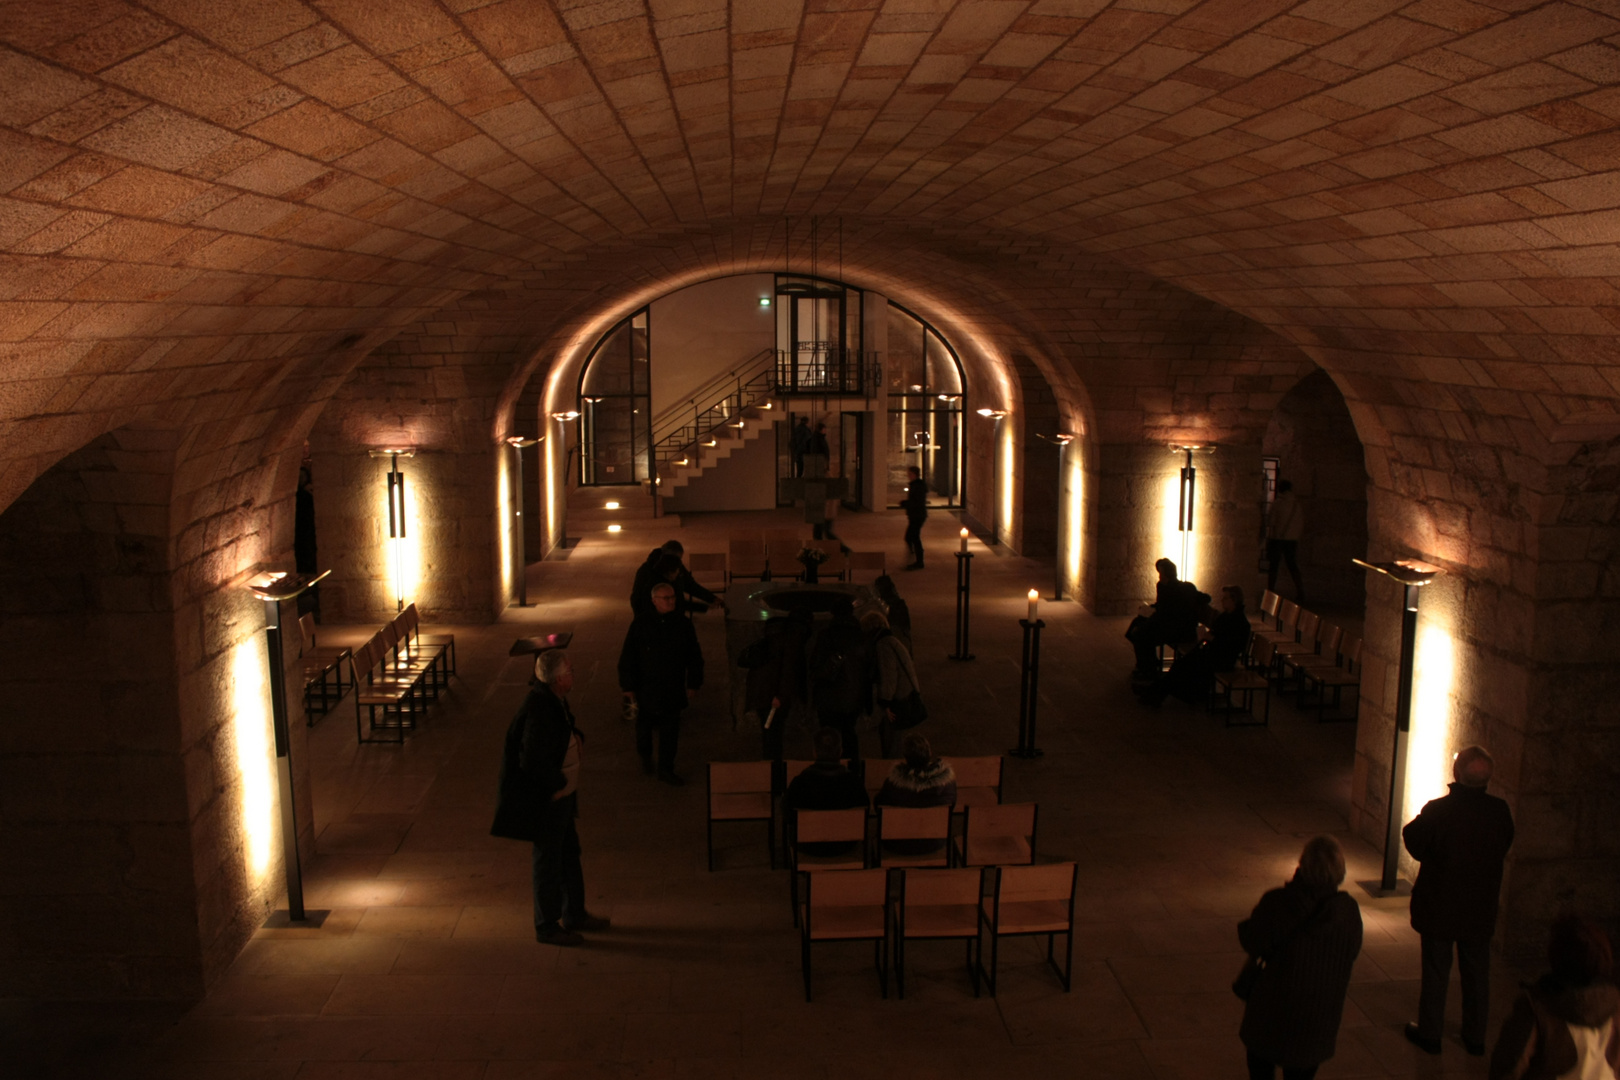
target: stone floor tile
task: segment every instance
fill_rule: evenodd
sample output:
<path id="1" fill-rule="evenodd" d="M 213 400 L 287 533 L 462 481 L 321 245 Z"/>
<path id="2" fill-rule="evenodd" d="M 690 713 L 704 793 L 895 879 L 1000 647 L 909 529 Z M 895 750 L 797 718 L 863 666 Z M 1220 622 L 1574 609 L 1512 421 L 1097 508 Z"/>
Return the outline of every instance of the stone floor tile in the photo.
<path id="1" fill-rule="evenodd" d="M 434 975 L 391 974 L 387 975 L 341 975 L 323 1011 L 327 1015 L 372 1015 L 376 1016 L 488 1014 L 499 1000 L 500 981 L 473 975 Z"/>
<path id="2" fill-rule="evenodd" d="M 462 912 L 460 907 L 448 905 L 426 906 L 376 906 L 367 908 L 356 929 L 359 933 L 382 934 L 406 937 L 447 937 L 452 934 Z"/>
<path id="3" fill-rule="evenodd" d="M 221 978 L 211 990 L 208 996 L 192 1013 L 193 1017 L 238 1016 L 314 1015 L 320 1013 L 338 978 L 337 974 L 274 974 L 233 972 Z"/>

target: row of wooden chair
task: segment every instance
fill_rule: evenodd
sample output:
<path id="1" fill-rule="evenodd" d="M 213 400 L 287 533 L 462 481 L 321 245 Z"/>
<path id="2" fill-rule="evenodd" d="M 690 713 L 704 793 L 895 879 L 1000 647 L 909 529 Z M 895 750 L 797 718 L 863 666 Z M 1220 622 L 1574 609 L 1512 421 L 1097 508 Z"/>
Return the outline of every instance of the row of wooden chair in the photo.
<path id="1" fill-rule="evenodd" d="M 798 557 L 805 546 L 818 547 L 827 557 L 817 568 L 817 578 L 854 581 L 856 573 L 871 573 L 873 579 L 886 573 L 886 553 L 882 551 L 845 551 L 837 540 L 811 540 L 792 530 L 765 530 L 759 533 L 731 535 L 726 553 L 690 553 L 687 562 L 694 578 L 701 583 L 727 585 L 738 579 L 791 579 L 804 576 L 805 568 Z"/>
<path id="2" fill-rule="evenodd" d="M 847 869 L 804 873 L 803 899 L 796 912 L 801 933 L 801 962 L 806 1001 L 812 1000 L 812 943 L 872 940 L 882 996 L 887 998 L 891 962 L 899 997 L 904 998 L 905 943 L 909 940 L 965 940 L 966 964 L 975 998 L 982 984 L 995 996 L 1000 942 L 1004 936 L 1047 936 L 1047 959 L 1067 993 L 1072 985 L 1073 932 L 1077 863 L 954 869 Z M 1060 933 L 1066 937 L 1065 962 L 1060 969 L 1055 958 L 1055 939 Z M 990 963 L 984 964 L 984 936 L 989 933 Z"/>
<path id="3" fill-rule="evenodd" d="M 363 645 L 353 650 L 350 659 L 355 704 L 357 741 L 403 743 L 405 732 L 415 728 L 417 719 L 448 685 L 450 677 L 455 673 L 455 644 L 453 635 L 425 635 L 421 632 L 419 616 L 413 603 L 378 631 Z"/>
<path id="4" fill-rule="evenodd" d="M 777 800 L 790 782 L 814 762 L 801 760 L 783 761 L 764 760 L 747 762 L 710 762 L 708 773 L 708 801 L 707 846 L 709 870 L 714 870 L 714 826 L 718 823 L 764 822 L 772 868 L 776 864 Z M 957 778 L 957 812 L 964 813 L 969 807 L 1000 804 L 1004 761 L 1000 756 L 946 758 Z M 878 791 L 896 761 L 887 759 L 858 759 L 852 767 L 861 769 L 870 796 Z M 785 846 L 788 825 L 784 817 L 781 827 Z"/>
<path id="5" fill-rule="evenodd" d="M 1214 682 L 1217 707 L 1224 705 L 1228 725 L 1269 723 L 1270 691 L 1294 688 L 1302 705 L 1314 697 L 1319 722 L 1335 720 L 1355 721 L 1359 716 L 1362 639 L 1347 636 L 1342 628 L 1267 589 L 1261 600 L 1261 625 L 1254 629 L 1242 664 L 1231 672 L 1218 673 Z M 1346 688 L 1356 693 L 1356 708 L 1348 716 L 1338 715 Z M 1255 719 L 1254 695 L 1264 695 L 1264 714 Z M 1328 693 L 1331 689 L 1334 715 L 1328 716 Z M 1245 722 L 1233 719 L 1240 710 L 1251 718 Z M 1235 704 L 1241 694 L 1242 706 Z"/>

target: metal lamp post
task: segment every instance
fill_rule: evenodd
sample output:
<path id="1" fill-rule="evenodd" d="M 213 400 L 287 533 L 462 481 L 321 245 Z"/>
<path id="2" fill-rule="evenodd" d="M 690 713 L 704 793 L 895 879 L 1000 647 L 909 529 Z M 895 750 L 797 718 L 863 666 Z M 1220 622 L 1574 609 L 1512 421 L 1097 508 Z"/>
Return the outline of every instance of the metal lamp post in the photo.
<path id="1" fill-rule="evenodd" d="M 405 475 L 399 468 L 399 458 L 412 459 L 417 451 L 414 447 L 372 449 L 368 455 L 374 459 L 387 458 L 391 465 L 386 475 L 389 524 L 389 542 L 393 554 L 395 587 L 397 611 L 403 611 L 404 589 L 403 544 L 406 536 L 405 491 Z"/>
<path id="2" fill-rule="evenodd" d="M 560 502 L 561 506 L 560 537 L 558 546 L 564 549 L 568 548 L 567 525 L 567 508 L 568 492 L 567 479 L 569 467 L 569 455 L 565 449 Z M 559 422 L 559 434 L 565 434 L 567 422 L 578 419 L 582 414 L 576 409 L 549 413 L 551 419 Z"/>
<path id="3" fill-rule="evenodd" d="M 1392 752 L 1386 835 L 1381 879 L 1378 883 L 1362 882 L 1362 887 L 1374 896 L 1390 896 L 1410 891 L 1410 885 L 1397 877 L 1398 870 L 1410 734 L 1415 662 L 1415 647 L 1420 589 L 1441 573 L 1440 567 L 1417 560 L 1407 559 L 1376 563 L 1353 558 L 1355 564 L 1389 577 L 1404 586 L 1402 627 L 1394 738 Z"/>
<path id="4" fill-rule="evenodd" d="M 999 435 L 1001 423 L 1007 414 L 1005 410 L 982 408 L 977 410 L 979 415 L 994 420 L 992 451 L 992 484 L 991 488 L 992 500 L 992 529 L 988 544 L 995 545 L 999 543 L 1000 515 L 999 484 L 999 462 L 1001 450 Z"/>
<path id="5" fill-rule="evenodd" d="M 311 919 L 304 905 L 290 746 L 290 730 L 284 668 L 284 651 L 281 631 L 280 606 L 283 601 L 293 599 L 331 574 L 329 570 L 312 574 L 266 573 L 256 577 L 246 586 L 253 595 L 264 602 L 265 626 L 274 741 L 279 787 L 286 887 L 288 905 L 287 918 L 290 923 L 319 924 L 325 912 L 316 913 L 320 918 Z"/>
<path id="6" fill-rule="evenodd" d="M 510 436 L 504 441 L 515 450 L 517 499 L 514 509 L 514 522 L 519 540 L 515 547 L 518 563 L 516 570 L 519 586 L 519 607 L 532 606 L 527 602 L 526 589 L 526 571 L 527 563 L 526 530 L 522 519 L 525 496 L 524 479 L 523 449 L 539 444 L 539 439 L 529 439 L 519 436 Z"/>

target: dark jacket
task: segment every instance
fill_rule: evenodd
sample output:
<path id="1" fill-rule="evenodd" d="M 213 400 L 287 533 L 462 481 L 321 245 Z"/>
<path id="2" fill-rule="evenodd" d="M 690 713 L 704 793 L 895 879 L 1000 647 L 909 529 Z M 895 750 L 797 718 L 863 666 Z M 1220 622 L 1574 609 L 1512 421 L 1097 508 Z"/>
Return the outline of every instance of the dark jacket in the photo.
<path id="1" fill-rule="evenodd" d="M 795 425 L 792 429 L 790 437 L 790 450 L 793 456 L 801 457 L 805 454 L 812 438 L 812 432 L 807 422 L 802 422 Z"/>
<path id="2" fill-rule="evenodd" d="M 834 621 L 822 630 L 815 644 L 810 666 L 814 705 L 822 717 L 842 717 L 862 715 L 870 711 L 872 706 L 872 664 L 866 635 L 851 614 L 843 617 L 835 616 Z"/>
<path id="3" fill-rule="evenodd" d="M 549 812 L 572 812 L 572 801 L 554 802 L 550 796 L 564 788 L 567 782 L 562 770 L 571 737 L 577 730 L 568 702 L 554 694 L 549 685 L 536 681 L 510 725 L 505 739 L 498 787 L 496 816 L 490 834 L 510 839 L 533 840 L 542 817 Z"/>
<path id="4" fill-rule="evenodd" d="M 1153 615 L 1149 618 L 1157 640 L 1165 642 L 1182 642 L 1195 640 L 1200 615 L 1211 599 L 1209 595 L 1200 591 L 1191 582 L 1177 580 L 1157 583 Z"/>
<path id="5" fill-rule="evenodd" d="M 819 456 L 830 459 L 830 444 L 824 432 L 818 431 L 811 433 L 805 444 L 802 454 L 806 456 Z"/>
<path id="6" fill-rule="evenodd" d="M 1418 816 L 1406 825 L 1402 834 L 1407 852 L 1421 864 L 1410 901 L 1410 924 L 1420 934 L 1453 941 L 1486 940 L 1493 936 L 1505 858 L 1514 838 L 1514 825 L 1507 802 L 1480 789 L 1452 782 L 1449 795 L 1428 802 Z"/>
<path id="7" fill-rule="evenodd" d="M 1583 986 L 1570 986 L 1549 975 L 1520 994 L 1508 1019 L 1504 1022 L 1490 1062 L 1489 1080 L 1553 1080 L 1572 1071 L 1581 1062 L 1569 1027 L 1602 1028 L 1606 1023 L 1612 1024 L 1606 1057 L 1609 1073 L 1614 1074 L 1620 1057 L 1620 991 L 1611 982 L 1598 982 Z"/>
<path id="8" fill-rule="evenodd" d="M 904 761 L 898 762 L 891 770 L 873 801 L 875 806 L 888 806 L 921 808 L 956 805 L 957 787 L 953 768 L 941 759 L 936 758 L 920 769 L 913 769 Z M 898 854 L 914 855 L 931 853 L 944 847 L 943 841 L 913 839 L 885 841 L 883 847 Z"/>
<path id="9" fill-rule="evenodd" d="M 912 627 L 908 604 L 901 598 L 897 596 L 885 602 L 890 629 L 906 648 L 908 653 L 913 653 Z"/>
<path id="10" fill-rule="evenodd" d="M 1357 902 L 1345 892 L 1316 890 L 1296 880 L 1264 894 L 1249 918 L 1238 925 L 1239 942 L 1249 955 L 1264 957 L 1266 964 L 1247 1002 L 1239 1036 L 1252 1054 L 1283 1066 L 1306 1067 L 1319 1064 L 1333 1057 L 1351 972 L 1362 943 L 1363 924 Z"/>
<path id="11" fill-rule="evenodd" d="M 1218 614 L 1211 627 L 1211 637 L 1199 650 L 1207 654 L 1207 660 L 1212 671 L 1230 671 L 1247 648 L 1251 632 L 1251 624 L 1242 609 Z"/>
<path id="12" fill-rule="evenodd" d="M 635 619 L 627 632 L 618 665 L 620 690 L 635 693 L 640 709 L 655 714 L 681 711 L 688 703 L 687 690 L 701 688 L 703 681 L 703 658 L 695 630 L 690 621 L 675 611 L 663 616 L 655 612 Z"/>
<path id="13" fill-rule="evenodd" d="M 738 657 L 738 665 L 747 671 L 744 708 L 757 713 L 762 721 L 769 713 L 773 698 L 780 700 L 785 708 L 794 702 L 803 700 L 805 693 L 805 648 L 806 640 L 804 628 L 785 618 L 772 618 L 766 625 L 764 635 L 741 651 Z"/>
<path id="14" fill-rule="evenodd" d="M 927 487 L 925 481 L 920 478 L 909 481 L 907 488 L 907 492 L 902 504 L 909 521 L 921 521 L 926 519 L 928 513 L 927 502 Z"/>
<path id="15" fill-rule="evenodd" d="M 868 807 L 868 796 L 863 781 L 842 764 L 816 762 L 804 770 L 789 783 L 783 798 L 783 810 L 832 810 Z M 823 856 L 844 854 L 857 848 L 855 842 L 814 842 L 801 845 L 801 849 L 808 854 Z"/>
<path id="16" fill-rule="evenodd" d="M 663 549 L 656 549 L 638 569 L 635 576 L 630 597 L 631 609 L 636 616 L 655 613 L 651 598 L 652 589 L 665 580 L 657 574 L 657 565 Z M 672 583 L 677 595 L 677 611 L 703 612 L 708 610 L 708 606 L 717 600 L 716 594 L 696 582 L 689 570 L 683 565 Z"/>

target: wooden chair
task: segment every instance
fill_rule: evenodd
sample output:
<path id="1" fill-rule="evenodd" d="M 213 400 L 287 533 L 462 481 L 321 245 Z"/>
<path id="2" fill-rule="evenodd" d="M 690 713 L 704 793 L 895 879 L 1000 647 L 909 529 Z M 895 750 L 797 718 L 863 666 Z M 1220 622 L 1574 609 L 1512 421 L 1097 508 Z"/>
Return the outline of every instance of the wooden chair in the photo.
<path id="1" fill-rule="evenodd" d="M 394 619 L 392 624 L 395 628 L 398 636 L 397 649 L 403 650 L 404 654 L 412 660 L 431 660 L 437 668 L 437 678 L 442 686 L 448 687 L 450 670 L 449 657 L 452 645 L 444 641 L 434 642 L 425 641 L 420 633 L 420 622 L 413 604 Z M 454 635 L 444 635 L 452 640 Z"/>
<path id="2" fill-rule="evenodd" d="M 1361 638 L 1353 638 L 1342 652 L 1343 667 L 1312 667 L 1301 671 L 1301 701 L 1314 685 L 1318 703 L 1318 722 L 1358 721 L 1361 700 L 1360 687 L 1362 672 L 1361 654 L 1363 646 Z M 1336 713 L 1341 707 L 1342 692 L 1348 688 L 1356 693 L 1356 709 L 1348 716 L 1326 716 L 1328 688 L 1333 690 L 1333 706 Z"/>
<path id="3" fill-rule="evenodd" d="M 768 563 L 765 544 L 762 539 L 732 537 L 728 543 L 726 574 L 727 584 L 738 578 L 763 578 L 768 571 Z"/>
<path id="4" fill-rule="evenodd" d="M 798 552 L 808 539 L 803 530 L 794 528 L 773 528 L 764 530 L 763 537 L 768 556 L 774 559 L 785 557 L 790 560 L 794 560 Z"/>
<path id="5" fill-rule="evenodd" d="M 455 638 L 454 634 L 422 634 L 420 628 L 420 615 L 414 602 L 406 606 L 405 612 L 414 643 L 429 646 L 441 646 L 445 648 L 447 657 L 447 673 L 454 676 L 457 672 L 457 659 Z"/>
<path id="6" fill-rule="evenodd" d="M 989 930 L 991 955 L 989 967 L 983 974 L 992 997 L 996 994 L 999 939 L 1004 936 L 1027 936 L 1044 934 L 1048 937 L 1047 962 L 1058 976 L 1066 993 L 1071 989 L 1074 910 L 1077 865 L 1071 862 L 1036 866 L 1009 866 L 997 868 L 993 893 L 979 904 L 981 925 Z M 1065 966 L 1060 970 L 1055 961 L 1055 935 L 1064 932 L 1067 944 Z"/>
<path id="7" fill-rule="evenodd" d="M 857 574 L 871 573 L 873 580 L 886 574 L 886 551 L 850 551 L 847 556 L 849 580 L 854 582 Z"/>
<path id="8" fill-rule="evenodd" d="M 1263 593 L 1260 605 L 1261 621 L 1270 623 L 1270 628 L 1276 628 L 1281 597 L 1271 589 L 1267 589 Z"/>
<path id="9" fill-rule="evenodd" d="M 1280 600 L 1276 628 L 1264 627 L 1253 630 L 1254 637 L 1270 641 L 1273 645 L 1298 641 L 1297 624 L 1301 610 L 1297 604 L 1289 600 Z"/>
<path id="10" fill-rule="evenodd" d="M 799 908 L 799 900 L 795 891 L 801 871 L 813 871 L 864 869 L 868 866 L 866 837 L 867 808 L 859 807 L 845 810 L 800 810 L 786 814 L 788 829 L 786 849 L 790 871 L 790 896 L 796 916 Z M 803 851 L 802 845 L 808 843 L 835 843 L 853 845 L 842 851 L 825 855 Z"/>
<path id="11" fill-rule="evenodd" d="M 1314 613 L 1301 609 L 1298 613 L 1296 625 L 1296 640 L 1276 642 L 1276 654 L 1280 661 L 1285 661 L 1289 657 L 1315 654 L 1319 652 L 1320 617 Z"/>
<path id="12" fill-rule="evenodd" d="M 344 679 L 343 663 L 351 659 L 351 650 L 347 647 L 322 647 L 318 646 L 313 613 L 306 613 L 298 619 L 302 640 L 300 658 L 304 676 L 304 701 L 307 726 L 313 726 L 318 716 L 323 716 L 345 695 L 347 684 Z"/>
<path id="13" fill-rule="evenodd" d="M 854 941 L 871 940 L 874 944 L 875 965 L 879 975 L 882 997 L 887 998 L 888 970 L 886 950 L 890 929 L 890 907 L 888 901 L 888 872 L 881 869 L 857 869 L 853 870 L 826 870 L 804 874 L 804 898 L 802 906 L 795 906 L 796 920 L 801 930 L 801 960 L 806 1001 L 812 1001 L 811 945 L 817 942 Z"/>
<path id="14" fill-rule="evenodd" d="M 351 653 L 351 673 L 355 688 L 354 695 L 356 711 L 357 739 L 360 743 L 388 742 L 403 743 L 405 730 L 415 727 L 418 698 L 415 682 L 390 679 L 377 673 L 382 664 L 380 635 L 374 637 Z M 366 710 L 369 724 L 362 724 L 362 709 Z M 377 719 L 381 709 L 382 720 Z"/>
<path id="15" fill-rule="evenodd" d="M 965 813 L 963 834 L 955 840 L 956 862 L 958 866 L 989 866 L 1033 863 L 1035 856 L 1038 806 L 1035 802 L 970 807 Z"/>
<path id="16" fill-rule="evenodd" d="M 1331 623 L 1322 623 L 1318 634 L 1317 651 L 1308 653 L 1295 653 L 1281 657 L 1281 663 L 1285 670 L 1292 670 L 1294 677 L 1300 681 L 1300 688 L 1303 692 L 1303 675 L 1306 670 L 1312 668 L 1329 668 L 1342 666 L 1341 648 L 1343 644 L 1343 629 Z"/>
<path id="17" fill-rule="evenodd" d="M 925 808 L 888 806 L 877 807 L 878 824 L 877 830 L 876 863 L 880 866 L 924 867 L 949 867 L 951 808 L 947 805 Z M 916 853 L 895 852 L 885 845 L 892 841 L 937 841 L 937 849 Z"/>
<path id="18" fill-rule="evenodd" d="M 1004 758 L 1000 756 L 982 756 L 978 757 L 949 757 L 944 759 L 952 768 L 957 782 L 957 795 L 956 810 L 961 813 L 971 806 L 996 805 L 1001 801 Z"/>
<path id="19" fill-rule="evenodd" d="M 838 541 L 814 541 L 813 544 L 820 547 L 828 555 L 818 569 L 818 577 L 823 580 L 831 580 L 844 581 L 848 576 L 848 561 Z"/>
<path id="20" fill-rule="evenodd" d="M 729 579 L 727 573 L 727 556 L 723 553 L 702 553 L 694 552 L 687 555 L 687 563 L 694 580 L 707 586 L 712 580 L 723 589 Z M 707 576 L 718 575 L 717 579 Z"/>
<path id="21" fill-rule="evenodd" d="M 775 867 L 774 791 L 774 762 L 768 761 L 735 763 L 710 762 L 708 773 L 708 802 L 707 843 L 708 869 L 714 871 L 713 826 L 718 821 L 731 822 L 764 821 L 771 869 Z"/>
<path id="22" fill-rule="evenodd" d="M 383 671 L 390 677 L 397 680 L 408 680 L 418 685 L 420 690 L 431 700 L 436 700 L 441 686 L 440 662 L 443 651 L 422 652 L 415 657 L 404 647 L 397 620 L 386 623 L 380 632 L 383 645 Z M 447 685 L 448 680 L 446 675 L 442 684 Z"/>
<path id="23" fill-rule="evenodd" d="M 1272 666 L 1272 644 L 1262 639 L 1251 638 L 1250 654 L 1261 666 L 1259 671 L 1241 661 L 1232 671 L 1215 672 L 1211 708 L 1223 710 L 1226 726 L 1269 726 L 1269 711 L 1271 684 L 1269 673 Z M 1254 697 L 1257 693 L 1263 695 L 1263 712 L 1257 716 L 1254 706 Z M 1249 716 L 1248 720 L 1234 719 L 1241 715 Z"/>
<path id="24" fill-rule="evenodd" d="M 893 921 L 893 965 L 898 996 L 904 998 L 904 966 L 905 942 L 909 939 L 966 940 L 966 964 L 975 998 L 980 994 L 979 969 L 982 963 L 982 940 L 980 922 L 980 906 L 983 888 L 982 870 L 971 868 L 951 869 L 903 870 L 897 874 L 898 884 Z"/>

